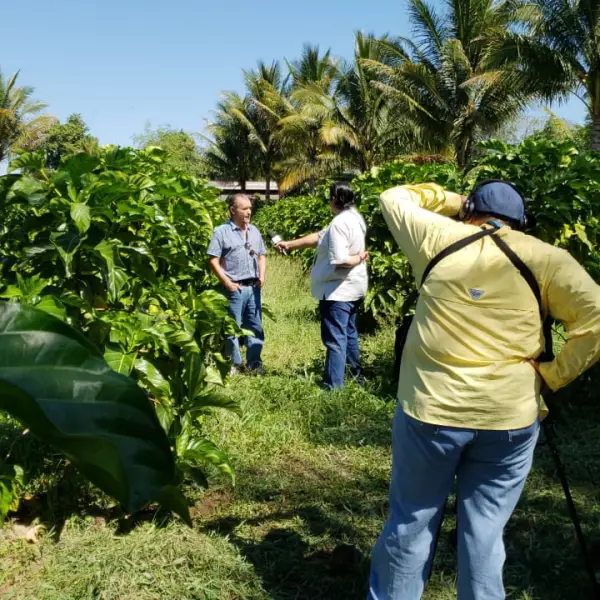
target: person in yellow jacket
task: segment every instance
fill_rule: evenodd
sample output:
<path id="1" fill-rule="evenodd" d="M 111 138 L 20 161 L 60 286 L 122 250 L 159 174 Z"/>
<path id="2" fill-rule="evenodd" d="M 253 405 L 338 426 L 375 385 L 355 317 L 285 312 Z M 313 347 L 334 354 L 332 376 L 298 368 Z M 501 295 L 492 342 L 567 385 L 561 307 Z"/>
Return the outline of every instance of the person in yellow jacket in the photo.
<path id="1" fill-rule="evenodd" d="M 399 403 L 394 420 L 389 516 L 372 553 L 368 600 L 419 600 L 431 569 L 432 553 L 445 502 L 456 477 L 457 505 L 458 600 L 499 600 L 505 598 L 502 573 L 505 557 L 503 530 L 519 499 L 532 464 L 534 450 L 545 409 L 541 393 L 544 386 L 556 391 L 573 380 L 600 358 L 600 288 L 577 261 L 566 252 L 522 232 L 526 218 L 524 201 L 514 186 L 506 182 L 492 181 L 476 186 L 467 199 L 433 184 L 399 186 L 385 191 L 380 198 L 381 210 L 394 238 L 411 263 L 416 281 L 420 282 L 428 263 L 444 248 L 485 228 L 491 228 L 530 269 L 539 287 L 544 312 L 564 324 L 569 338 L 552 362 L 535 362 L 545 345 L 538 302 L 526 280 L 490 236 L 483 237 L 442 259 L 430 272 L 421 287 L 415 314 L 403 349 L 397 396 Z"/>

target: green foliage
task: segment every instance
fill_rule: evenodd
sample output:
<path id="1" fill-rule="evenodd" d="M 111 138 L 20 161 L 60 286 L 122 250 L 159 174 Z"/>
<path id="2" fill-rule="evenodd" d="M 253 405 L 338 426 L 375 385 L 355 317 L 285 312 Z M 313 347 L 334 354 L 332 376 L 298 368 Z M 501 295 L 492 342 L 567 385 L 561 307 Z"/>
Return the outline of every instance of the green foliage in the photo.
<path id="1" fill-rule="evenodd" d="M 115 498 L 132 514 L 154 499 L 189 521 L 188 507 L 176 486 L 175 466 L 167 437 L 146 394 L 132 379 L 115 372 L 106 364 L 97 348 L 65 323 L 44 312 L 16 302 L 1 302 L 0 307 L 0 408 L 16 418 L 35 435 L 63 452 L 90 481 Z M 0 465 L 0 522 L 18 504 L 17 483 L 22 481 L 22 471 L 13 465 Z"/>
<path id="2" fill-rule="evenodd" d="M 527 207 L 537 221 L 533 234 L 551 244 L 565 248 L 596 277 L 600 278 L 600 254 L 597 249 L 600 242 L 600 161 L 596 155 L 579 152 L 571 141 L 552 142 L 530 138 L 516 147 L 494 140 L 483 142 L 479 150 L 480 157 L 465 176 L 452 164 L 397 162 L 375 168 L 353 180 L 352 185 L 359 197 L 359 209 L 367 221 L 368 231 L 370 286 L 365 305 L 366 310 L 376 317 L 381 314 L 395 316 L 412 310 L 414 295 L 414 284 L 409 264 L 393 240 L 380 212 L 378 201 L 380 193 L 393 186 L 411 183 L 435 182 L 450 190 L 466 193 L 478 179 L 499 178 L 513 181 L 530 200 Z M 254 222 L 261 228 L 272 228 L 285 238 L 292 239 L 324 228 L 332 217 L 323 193 L 315 196 L 303 196 L 286 199 L 261 209 Z M 310 265 L 311 251 L 302 251 L 306 267 Z"/>
<path id="3" fill-rule="evenodd" d="M 399 185 L 424 181 L 436 182 L 450 190 L 459 190 L 462 185 L 462 176 L 453 164 L 432 162 L 424 164 L 397 161 L 383 166 L 372 168 L 369 173 L 358 176 L 352 181 L 352 185 L 359 198 L 358 208 L 367 223 L 367 244 L 371 257 L 369 261 L 370 285 L 364 309 L 374 317 L 400 311 L 403 300 L 413 289 L 410 267 L 405 257 L 399 252 L 383 218 L 378 203 L 380 193 L 387 188 Z M 319 194 L 287 198 L 263 208 L 257 213 L 254 223 L 262 230 L 272 228 L 286 239 L 294 239 L 325 228 L 333 217 L 328 204 L 328 186 L 319 186 Z M 304 265 L 308 268 L 312 262 L 313 250 L 303 250 L 301 254 Z"/>
<path id="4" fill-rule="evenodd" d="M 479 179 L 491 177 L 505 179 L 515 182 L 526 198 L 530 199 L 528 203 L 528 210 L 534 215 L 536 222 L 533 234 L 551 244 L 567 249 L 597 280 L 600 276 L 600 254 L 598 250 L 600 239 L 600 159 L 595 153 L 580 153 L 571 141 L 550 142 L 528 138 L 516 148 L 498 141 L 489 141 L 481 145 L 488 152 L 478 163 L 470 175 Z"/>
<path id="5" fill-rule="evenodd" d="M 191 135 L 181 130 L 177 130 L 166 127 L 152 130 L 148 126 L 142 134 L 134 137 L 136 143 L 141 149 L 156 146 L 163 149 L 166 153 L 164 157 L 164 164 L 169 167 L 182 171 L 183 173 L 197 177 L 205 177 L 207 172 L 206 166 L 197 144 Z"/>
<path id="6" fill-rule="evenodd" d="M 225 456 L 202 436 L 203 420 L 213 407 L 236 409 L 238 405 L 228 393 L 224 380 L 230 366 L 219 351 L 223 335 L 239 329 L 228 315 L 226 300 L 214 291 L 205 251 L 215 222 L 224 219 L 225 211 L 216 191 L 197 179 L 167 166 L 163 150 L 153 147 L 138 151 L 116 148 L 103 149 L 97 155 L 79 154 L 64 161 L 57 172 L 44 169 L 35 155 L 24 155 L 12 164 L 13 168 L 36 165 L 38 170 L 27 175 L 10 175 L 0 178 L 0 204 L 4 216 L 0 237 L 2 297 L 28 304 L 64 319 L 97 347 L 114 370 L 134 377 L 149 394 L 176 455 L 176 463 L 180 479 L 185 473 L 206 484 L 203 467 L 207 462 L 232 478 L 233 472 Z"/>
<path id="7" fill-rule="evenodd" d="M 24 473 L 22 468 L 18 465 L 0 463 L 0 526 L 2 525 L 8 512 L 17 510 L 19 503 L 19 490 L 24 478 Z"/>
<path id="8" fill-rule="evenodd" d="M 37 149 L 46 153 L 46 167 L 50 169 L 57 169 L 61 160 L 77 153 L 86 151 L 91 152 L 98 148 L 98 140 L 89 134 L 89 129 L 80 114 L 72 114 L 67 119 L 65 123 L 57 123 L 50 128 L 45 139 Z"/>

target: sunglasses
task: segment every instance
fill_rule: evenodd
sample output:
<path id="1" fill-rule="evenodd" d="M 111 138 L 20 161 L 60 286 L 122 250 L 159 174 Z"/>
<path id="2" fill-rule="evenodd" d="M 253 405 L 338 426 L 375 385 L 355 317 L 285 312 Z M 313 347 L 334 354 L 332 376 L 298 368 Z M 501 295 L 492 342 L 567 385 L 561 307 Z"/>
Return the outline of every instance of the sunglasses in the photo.
<path id="1" fill-rule="evenodd" d="M 251 246 L 249 242 L 246 242 L 244 245 L 245 249 L 249 250 L 249 254 L 250 256 L 254 256 L 255 255 L 255 251 L 254 250 Z"/>

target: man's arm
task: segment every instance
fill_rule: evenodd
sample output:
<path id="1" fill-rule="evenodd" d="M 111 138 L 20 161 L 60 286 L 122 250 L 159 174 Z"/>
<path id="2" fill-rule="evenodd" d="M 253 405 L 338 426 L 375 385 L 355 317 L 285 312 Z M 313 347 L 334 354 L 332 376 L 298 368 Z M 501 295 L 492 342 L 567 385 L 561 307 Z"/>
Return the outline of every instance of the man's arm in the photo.
<path id="1" fill-rule="evenodd" d="M 320 233 L 318 232 L 303 237 L 295 240 L 287 241 L 283 241 L 277 244 L 276 248 L 280 250 L 282 249 L 287 251 L 292 250 L 310 248 L 314 248 L 318 245 Z"/>
<path id="2" fill-rule="evenodd" d="M 567 331 L 568 339 L 559 353 L 552 362 L 538 363 L 537 368 L 546 385 L 555 391 L 571 382 L 600 359 L 600 288 L 580 264 L 565 251 L 558 251 L 558 264 L 549 275 L 547 294 L 550 315 L 563 323 Z"/>
<path id="3" fill-rule="evenodd" d="M 228 291 L 236 291 L 240 289 L 240 285 L 232 281 L 227 275 L 223 269 L 220 264 L 220 258 L 215 256 L 210 256 L 209 261 L 209 265 L 220 281 Z"/>
<path id="4" fill-rule="evenodd" d="M 223 246 L 222 237 L 219 229 L 216 229 L 213 234 L 208 246 L 207 251 L 209 258 L 209 265 L 220 281 L 228 291 L 235 291 L 241 287 L 232 281 L 225 272 L 220 263 L 223 252 Z"/>
<path id="5" fill-rule="evenodd" d="M 420 253 L 431 250 L 425 247 L 426 238 L 435 241 L 436 233 L 455 223 L 447 218 L 457 215 L 462 204 L 463 197 L 456 193 L 445 191 L 440 185 L 428 183 L 426 184 L 397 186 L 383 192 L 380 197 L 380 207 L 385 220 L 394 238 L 413 266 L 425 266 L 419 264 Z"/>
<path id="6" fill-rule="evenodd" d="M 266 277 L 266 254 L 261 254 L 258 259 L 259 281 L 259 287 L 263 287 Z"/>

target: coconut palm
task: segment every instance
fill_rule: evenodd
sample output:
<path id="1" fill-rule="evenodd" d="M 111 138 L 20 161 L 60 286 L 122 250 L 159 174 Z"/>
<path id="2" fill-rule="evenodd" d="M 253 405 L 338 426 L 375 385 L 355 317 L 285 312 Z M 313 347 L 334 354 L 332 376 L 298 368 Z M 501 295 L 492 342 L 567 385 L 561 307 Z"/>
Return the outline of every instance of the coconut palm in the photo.
<path id="1" fill-rule="evenodd" d="M 248 129 L 240 117 L 248 110 L 248 100 L 234 93 L 226 93 L 218 104 L 214 121 L 208 124 L 208 130 L 213 138 L 205 137 L 208 144 L 204 151 L 204 159 L 211 176 L 228 178 L 233 177 L 239 182 L 242 193 L 246 191 L 246 183 L 259 172 L 258 152 L 255 145 L 250 141 Z"/>
<path id="2" fill-rule="evenodd" d="M 6 79 L 0 71 L 0 163 L 7 158 L 11 150 L 17 148 L 28 151 L 35 149 L 43 140 L 51 126 L 56 122 L 55 118 L 40 114 L 47 105 L 30 99 L 34 90 L 30 87 L 17 87 L 18 72 Z"/>
<path id="3" fill-rule="evenodd" d="M 370 61 L 380 62 L 385 60 L 385 44 L 372 36 L 357 33 L 355 39 L 354 61 L 343 65 L 340 70 L 339 79 L 334 96 L 332 127 L 324 132 L 326 142 L 339 145 L 344 159 L 350 167 L 362 172 L 404 153 L 414 150 L 418 141 L 413 124 L 409 121 L 402 105 L 396 102 L 380 88 L 374 85 L 374 77 L 364 65 Z"/>
<path id="4" fill-rule="evenodd" d="M 280 64 L 276 60 L 269 66 L 262 62 L 258 63 L 257 69 L 244 72 L 247 94 L 247 100 L 244 112 L 239 111 L 238 117 L 248 130 L 250 142 L 255 145 L 259 153 L 259 159 L 266 188 L 265 196 L 268 201 L 270 197 L 270 185 L 274 176 L 275 166 L 282 156 L 281 140 L 278 134 L 279 120 L 288 113 L 288 105 L 285 97 L 287 81 L 283 78 Z"/>
<path id="5" fill-rule="evenodd" d="M 281 144 L 283 159 L 278 163 L 277 168 L 281 175 L 280 188 L 284 191 L 306 182 L 313 188 L 316 180 L 329 175 L 341 167 L 341 157 L 327 141 L 327 132 L 333 126 L 332 117 L 334 105 L 333 95 L 335 91 L 336 80 L 339 74 L 337 63 L 329 50 L 322 54 L 317 46 L 306 45 L 299 60 L 287 63 L 291 77 L 289 98 L 283 98 L 285 106 L 285 116 L 279 120 L 279 139 Z"/>
<path id="6" fill-rule="evenodd" d="M 592 148 L 600 151 L 600 0 L 513 0 L 513 8 L 521 26 L 505 32 L 496 54 L 497 63 L 501 66 L 509 64 L 515 65 L 519 75 L 518 84 L 531 93 L 536 93 L 545 101 L 563 100 L 573 93 L 586 104 L 592 126 Z"/>
<path id="7" fill-rule="evenodd" d="M 494 51 L 497 37 L 512 24 L 513 15 L 506 5 L 492 0 L 445 0 L 442 10 L 437 10 L 423 0 L 409 0 L 409 11 L 416 41 L 400 37 L 393 40 L 381 40 L 384 60 L 367 60 L 362 62 L 379 76 L 379 87 L 406 109 L 418 130 L 424 146 L 433 151 L 446 152 L 451 148 L 460 167 L 464 168 L 470 159 L 474 143 L 478 136 L 492 133 L 524 108 L 528 98 L 516 85 L 511 72 L 491 68 L 490 57 Z"/>

